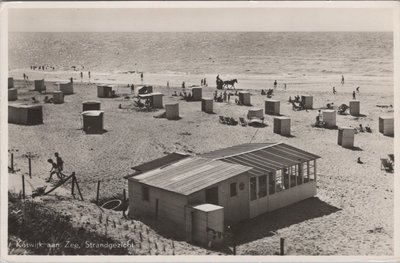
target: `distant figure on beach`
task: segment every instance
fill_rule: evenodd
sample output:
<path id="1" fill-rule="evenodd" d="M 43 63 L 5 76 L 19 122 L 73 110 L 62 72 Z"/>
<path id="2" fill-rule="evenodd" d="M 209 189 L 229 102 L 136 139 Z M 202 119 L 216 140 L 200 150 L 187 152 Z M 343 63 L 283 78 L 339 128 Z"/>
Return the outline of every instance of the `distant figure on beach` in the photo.
<path id="1" fill-rule="evenodd" d="M 83 72 L 80 72 L 80 76 L 82 80 L 83 77 Z"/>
<path id="2" fill-rule="evenodd" d="M 91 72 L 89 70 L 88 74 L 89 80 L 91 77 Z"/>
<path id="3" fill-rule="evenodd" d="M 357 163 L 362 164 L 364 163 L 362 162 L 360 157 L 357 158 Z"/>
<path id="4" fill-rule="evenodd" d="M 341 83 L 343 86 L 344 84 L 344 76 L 342 74 Z"/>
<path id="5" fill-rule="evenodd" d="M 73 83 L 73 77 L 71 77 L 70 80 L 71 83 Z"/>
<path id="6" fill-rule="evenodd" d="M 360 132 L 364 132 L 364 128 L 363 128 L 362 124 L 359 124 L 359 130 Z"/>
<path id="7" fill-rule="evenodd" d="M 202 87 L 204 83 L 204 79 L 202 77 L 201 81 L 201 85 Z"/>
<path id="8" fill-rule="evenodd" d="M 53 175 L 56 174 L 59 179 L 63 179 L 62 178 L 60 174 L 60 172 L 57 165 L 52 159 L 48 159 L 47 161 L 52 165 L 52 167 L 50 171 L 50 176 L 44 181 L 49 182 L 51 180 Z"/>
<path id="9" fill-rule="evenodd" d="M 205 77 L 203 82 L 204 86 L 208 87 L 207 86 L 207 84 L 206 79 Z"/>
<path id="10" fill-rule="evenodd" d="M 131 83 L 131 94 L 135 93 L 134 92 L 134 88 L 135 88 L 133 83 L 132 85 Z"/>
<path id="11" fill-rule="evenodd" d="M 358 94 L 359 92 L 359 88 L 361 87 L 357 87 L 356 90 Z"/>
<path id="12" fill-rule="evenodd" d="M 228 100 L 228 104 L 230 101 L 230 96 L 231 96 L 229 92 L 227 96 Z"/>
<path id="13" fill-rule="evenodd" d="M 336 90 L 334 86 L 333 89 L 333 94 L 336 94 Z"/>
<path id="14" fill-rule="evenodd" d="M 352 96 L 353 94 L 353 98 L 355 101 L 356 97 L 356 92 L 354 90 L 353 92 Z"/>
<path id="15" fill-rule="evenodd" d="M 169 83 L 169 81 L 167 81 L 167 86 L 165 87 L 170 88 Z"/>
<path id="16" fill-rule="evenodd" d="M 61 157 L 60 157 L 58 152 L 57 152 L 54 154 L 56 158 L 56 162 L 58 169 L 59 172 L 62 176 L 63 166 L 64 162 Z"/>
<path id="17" fill-rule="evenodd" d="M 227 100 L 227 93 L 228 92 L 224 91 L 223 96 L 223 101 L 226 102 Z"/>
<path id="18" fill-rule="evenodd" d="M 182 84 L 182 88 L 185 88 L 185 82 L 183 80 Z"/>
<path id="19" fill-rule="evenodd" d="M 141 81 L 143 84 L 143 71 L 140 76 L 141 77 Z"/>
<path id="20" fill-rule="evenodd" d="M 277 81 L 275 79 L 274 84 L 274 90 L 277 86 Z"/>
<path id="21" fill-rule="evenodd" d="M 214 93 L 214 101 L 216 101 L 218 96 L 217 93 L 217 89 Z"/>
<path id="22" fill-rule="evenodd" d="M 286 90 L 287 86 L 285 82 L 284 85 L 284 90 Z"/>

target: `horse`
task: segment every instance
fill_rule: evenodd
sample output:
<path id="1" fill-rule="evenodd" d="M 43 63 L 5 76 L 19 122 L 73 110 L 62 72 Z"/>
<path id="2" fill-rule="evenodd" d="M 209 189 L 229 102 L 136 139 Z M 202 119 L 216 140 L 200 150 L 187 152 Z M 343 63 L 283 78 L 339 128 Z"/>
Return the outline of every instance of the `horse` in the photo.
<path id="1" fill-rule="evenodd" d="M 231 80 L 223 81 L 223 86 L 226 86 L 229 90 L 229 86 L 235 88 L 234 85 L 234 84 L 238 82 L 237 79 L 233 79 Z"/>

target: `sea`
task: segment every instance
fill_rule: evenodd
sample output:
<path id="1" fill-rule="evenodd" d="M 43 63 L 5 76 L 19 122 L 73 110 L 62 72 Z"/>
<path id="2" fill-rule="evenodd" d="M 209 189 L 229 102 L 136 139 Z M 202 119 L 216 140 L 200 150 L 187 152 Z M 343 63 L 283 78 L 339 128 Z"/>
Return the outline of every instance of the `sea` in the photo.
<path id="1" fill-rule="evenodd" d="M 200 76 L 214 76 L 218 74 L 223 78 L 251 78 L 255 79 L 272 78 L 295 78 L 300 76 L 312 78 L 328 78 L 332 76 L 339 79 L 341 75 L 351 75 L 357 78 L 380 79 L 390 80 L 393 76 L 393 32 L 387 32 L 89 32 L 11 32 L 9 36 L 9 70 L 28 70 L 32 66 L 47 65 L 55 68 L 56 72 L 66 72 L 74 70 L 96 72 L 100 74 L 135 74 L 139 72 L 154 74 L 181 76 L 189 75 Z"/>

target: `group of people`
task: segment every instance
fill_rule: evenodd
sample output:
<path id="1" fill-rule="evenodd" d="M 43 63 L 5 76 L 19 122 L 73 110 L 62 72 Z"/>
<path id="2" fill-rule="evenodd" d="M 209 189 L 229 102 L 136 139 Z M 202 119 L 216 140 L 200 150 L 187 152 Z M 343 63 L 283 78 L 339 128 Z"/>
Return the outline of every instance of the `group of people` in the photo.
<path id="1" fill-rule="evenodd" d="M 52 166 L 51 171 L 50 169 L 50 174 L 49 178 L 46 179 L 46 182 L 50 182 L 52 179 L 52 177 L 55 173 L 60 180 L 64 179 L 65 175 L 64 173 L 63 175 L 64 162 L 57 152 L 53 155 L 55 155 L 56 161 L 54 162 L 51 158 L 47 160 Z"/>
<path id="2" fill-rule="evenodd" d="M 206 78 L 202 79 L 201 80 L 201 86 L 203 86 L 207 87 L 208 85 L 206 81 Z"/>
<path id="3" fill-rule="evenodd" d="M 53 66 L 43 65 L 39 65 L 41 66 L 30 66 L 30 69 L 33 70 L 48 70 L 50 69 L 54 71 L 55 69 L 55 67 Z"/>
<path id="4" fill-rule="evenodd" d="M 218 95 L 217 89 L 214 93 L 214 101 L 217 102 L 225 102 L 229 103 L 230 101 L 231 94 L 226 91 L 222 92 Z"/>

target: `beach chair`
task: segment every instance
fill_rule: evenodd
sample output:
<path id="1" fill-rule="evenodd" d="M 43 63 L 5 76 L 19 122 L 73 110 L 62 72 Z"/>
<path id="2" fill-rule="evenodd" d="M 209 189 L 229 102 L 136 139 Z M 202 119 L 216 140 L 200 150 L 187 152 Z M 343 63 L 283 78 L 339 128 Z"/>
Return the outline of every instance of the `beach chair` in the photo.
<path id="1" fill-rule="evenodd" d="M 388 172 L 392 173 L 393 171 L 393 167 L 392 163 L 390 163 L 388 159 L 384 158 L 379 159 L 381 160 L 381 170 L 383 170 L 383 169 L 387 172 Z"/>
<path id="2" fill-rule="evenodd" d="M 239 122 L 241 126 L 247 126 L 247 123 L 243 117 L 239 117 Z"/>
<path id="3" fill-rule="evenodd" d="M 225 123 L 229 125 L 232 125 L 230 117 L 224 117 Z"/>
<path id="4" fill-rule="evenodd" d="M 225 119 L 223 116 L 219 116 L 219 122 L 222 124 L 226 124 Z"/>
<path id="5" fill-rule="evenodd" d="M 388 154 L 389 159 L 392 164 L 393 166 L 394 164 L 394 154 Z"/>
<path id="6" fill-rule="evenodd" d="M 231 117 L 230 120 L 230 124 L 233 125 L 237 125 L 238 123 L 237 119 L 236 121 L 235 118 Z"/>

